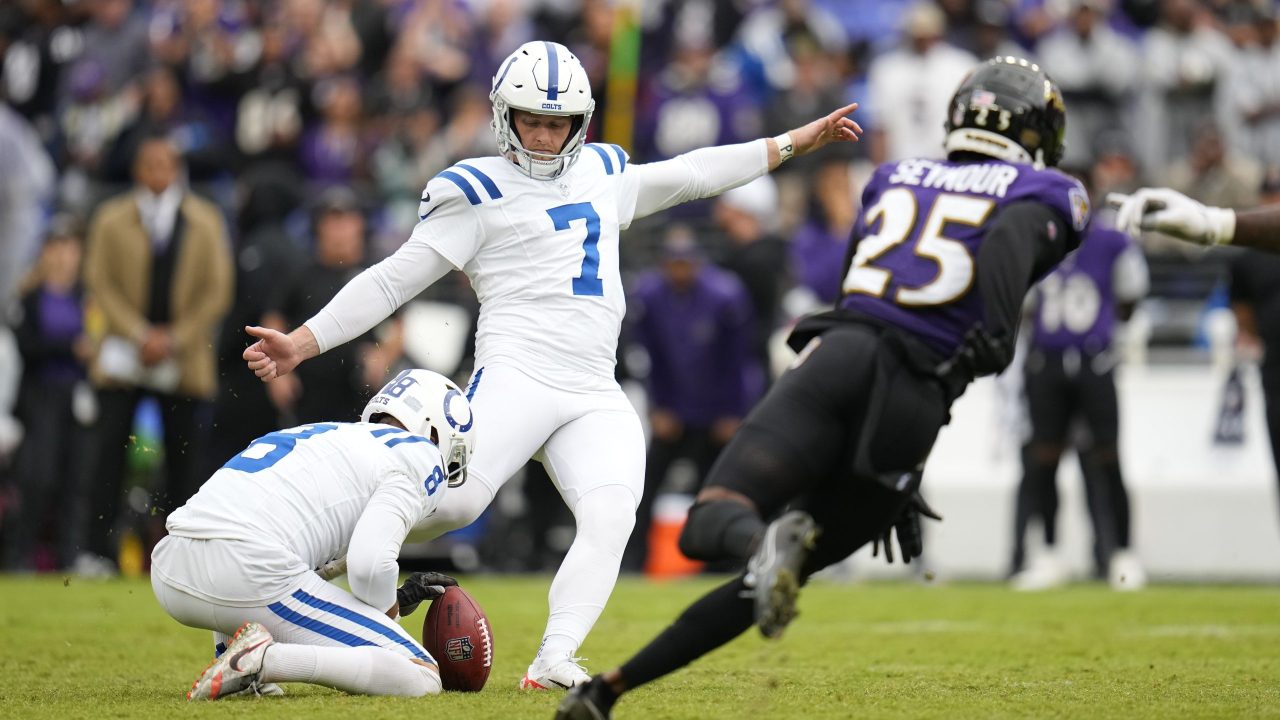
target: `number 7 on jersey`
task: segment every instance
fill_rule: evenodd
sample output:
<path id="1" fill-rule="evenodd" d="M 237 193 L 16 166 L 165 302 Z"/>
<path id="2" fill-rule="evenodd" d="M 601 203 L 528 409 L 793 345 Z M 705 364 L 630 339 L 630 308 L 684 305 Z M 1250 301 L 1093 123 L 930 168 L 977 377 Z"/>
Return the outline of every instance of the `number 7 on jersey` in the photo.
<path id="1" fill-rule="evenodd" d="M 589 202 L 564 205 L 547 210 L 556 230 L 570 229 L 572 221 L 585 220 L 586 230 L 586 237 L 583 243 L 584 258 L 582 263 L 580 275 L 572 279 L 573 294 L 585 296 L 603 296 L 603 282 L 599 275 L 600 258 L 598 246 L 600 235 L 600 217 Z"/>

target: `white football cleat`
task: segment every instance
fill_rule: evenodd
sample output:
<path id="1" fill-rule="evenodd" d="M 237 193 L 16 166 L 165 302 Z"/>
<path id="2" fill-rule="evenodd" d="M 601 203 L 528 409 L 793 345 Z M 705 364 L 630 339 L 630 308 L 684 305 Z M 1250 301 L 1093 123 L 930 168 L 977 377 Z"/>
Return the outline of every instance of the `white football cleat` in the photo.
<path id="1" fill-rule="evenodd" d="M 269 632 L 256 622 L 246 622 L 236 633 L 224 653 L 215 659 L 195 682 L 187 695 L 189 700 L 214 700 L 251 689 L 258 682 L 266 649 L 275 642 Z"/>
<path id="2" fill-rule="evenodd" d="M 1139 561 L 1132 551 L 1126 549 L 1116 551 L 1111 557 L 1108 576 L 1110 586 L 1116 591 L 1135 591 L 1143 589 L 1147 583 L 1147 576 Z"/>
<path id="3" fill-rule="evenodd" d="M 1027 568 L 1013 576 L 1011 583 L 1015 590 L 1027 592 L 1034 592 L 1047 590 L 1063 586 L 1069 581 L 1069 574 L 1066 568 L 1055 555 L 1045 552 L 1034 557 Z"/>
<path id="4" fill-rule="evenodd" d="M 590 675 L 583 666 L 578 663 L 585 659 L 574 657 L 566 657 L 558 661 L 545 664 L 536 661 L 528 669 L 518 688 L 522 690 L 528 690 L 569 689 L 587 683 L 590 679 Z"/>

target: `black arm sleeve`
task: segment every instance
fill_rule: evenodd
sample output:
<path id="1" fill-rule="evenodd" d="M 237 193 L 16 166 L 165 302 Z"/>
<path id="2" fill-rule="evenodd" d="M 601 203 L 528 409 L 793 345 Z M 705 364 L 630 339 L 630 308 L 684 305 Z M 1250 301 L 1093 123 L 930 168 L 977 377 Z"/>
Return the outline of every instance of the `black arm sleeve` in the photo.
<path id="1" fill-rule="evenodd" d="M 862 238 L 858 233 L 856 226 L 851 235 L 850 240 L 846 249 L 842 265 L 841 275 L 840 276 L 842 280 L 848 276 L 858 245 Z"/>
<path id="2" fill-rule="evenodd" d="M 1048 206 L 1037 202 L 1020 202 L 1007 206 L 992 221 L 980 248 L 977 260 L 977 285 L 984 299 L 984 327 L 992 337 L 1012 340 L 1016 335 L 1024 298 L 1034 283 L 1051 270 L 1068 252 L 1078 247 L 1079 239 L 1073 228 Z"/>

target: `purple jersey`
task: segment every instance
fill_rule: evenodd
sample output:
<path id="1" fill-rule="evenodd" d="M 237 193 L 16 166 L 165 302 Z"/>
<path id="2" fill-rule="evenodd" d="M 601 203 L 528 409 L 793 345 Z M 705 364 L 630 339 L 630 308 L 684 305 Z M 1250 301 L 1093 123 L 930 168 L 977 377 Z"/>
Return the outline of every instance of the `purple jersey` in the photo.
<path id="1" fill-rule="evenodd" d="M 976 261 L 989 223 L 1004 206 L 1023 201 L 1041 202 L 1060 214 L 1065 223 L 1081 233 L 1090 219 L 1087 195 L 1077 180 L 1055 170 L 1002 161 L 962 162 L 909 159 L 879 166 L 863 192 L 862 209 L 855 224 L 856 252 L 843 281 L 839 307 L 877 318 L 913 334 L 946 358 L 954 354 L 966 332 L 984 319 L 984 302 L 976 282 Z"/>
<path id="2" fill-rule="evenodd" d="M 1093 354 L 1108 349 L 1111 345 L 1116 317 L 1117 294 L 1115 284 L 1116 262 L 1131 247 L 1132 241 L 1124 233 L 1094 224 L 1085 236 L 1079 249 L 1068 256 L 1038 284 L 1035 290 L 1037 302 L 1032 339 L 1033 346 L 1044 350 L 1059 351 L 1074 348 Z"/>

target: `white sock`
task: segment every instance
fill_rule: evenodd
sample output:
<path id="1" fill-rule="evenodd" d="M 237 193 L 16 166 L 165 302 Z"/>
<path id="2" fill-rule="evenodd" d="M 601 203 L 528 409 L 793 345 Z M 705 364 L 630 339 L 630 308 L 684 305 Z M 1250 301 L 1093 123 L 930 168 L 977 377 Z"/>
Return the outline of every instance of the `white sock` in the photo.
<path id="1" fill-rule="evenodd" d="M 260 681 L 265 682 L 302 682 L 323 685 L 354 694 L 401 696 L 414 697 L 441 692 L 441 685 L 436 668 L 419 665 L 394 651 L 379 647 L 332 647 L 276 643 L 266 650 Z"/>
<path id="2" fill-rule="evenodd" d="M 227 646 L 231 644 L 231 636 L 217 631 L 212 631 L 215 652 L 215 656 L 219 656 L 225 651 Z"/>
<path id="3" fill-rule="evenodd" d="M 556 634 L 547 634 L 543 639 L 538 652 L 536 662 L 554 663 L 573 655 L 581 644 L 581 639 L 572 636 Z"/>
<path id="4" fill-rule="evenodd" d="M 627 487 L 618 485 L 599 488 L 584 495 L 573 509 L 576 520 L 577 534 L 552 583 L 548 597 L 550 614 L 536 661 L 555 662 L 576 652 L 600 615 L 616 583 L 622 556 L 635 521 L 635 496 Z"/>

